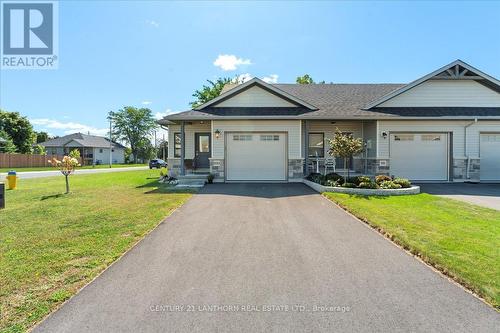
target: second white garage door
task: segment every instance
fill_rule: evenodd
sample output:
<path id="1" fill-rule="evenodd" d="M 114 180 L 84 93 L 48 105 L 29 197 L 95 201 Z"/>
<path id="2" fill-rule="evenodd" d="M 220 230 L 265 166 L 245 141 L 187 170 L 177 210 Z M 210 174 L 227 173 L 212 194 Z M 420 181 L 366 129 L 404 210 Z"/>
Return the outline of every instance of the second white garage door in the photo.
<path id="1" fill-rule="evenodd" d="M 485 181 L 500 180 L 500 133 L 485 133 L 480 135 L 480 177 L 481 181 Z"/>
<path id="2" fill-rule="evenodd" d="M 242 132 L 240 133 L 226 133 L 226 180 L 231 181 L 282 181 L 286 180 L 286 170 L 287 166 L 286 149 L 286 133 L 258 133 Z"/>
<path id="3" fill-rule="evenodd" d="M 390 135 L 390 173 L 395 176 L 407 178 L 411 180 L 419 180 L 444 181 L 448 179 L 448 135 L 445 133 L 399 133 Z"/>

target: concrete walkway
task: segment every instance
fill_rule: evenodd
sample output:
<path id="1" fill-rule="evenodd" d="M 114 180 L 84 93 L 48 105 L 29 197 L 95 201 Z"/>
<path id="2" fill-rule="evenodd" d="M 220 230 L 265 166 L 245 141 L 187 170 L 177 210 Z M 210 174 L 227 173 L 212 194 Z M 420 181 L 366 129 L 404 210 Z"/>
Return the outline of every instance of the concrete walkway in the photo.
<path id="1" fill-rule="evenodd" d="M 207 186 L 167 219 L 131 251 L 36 328 L 35 332 L 377 332 L 499 332 L 500 315 L 490 307 L 397 247 L 377 233 L 302 184 L 215 184 Z"/>
<path id="2" fill-rule="evenodd" d="M 141 166 L 139 167 L 131 167 L 109 168 L 83 169 L 77 169 L 74 174 L 76 175 L 81 174 L 106 173 L 113 172 L 131 171 L 138 170 L 145 170 L 149 168 L 146 166 Z M 44 177 L 59 176 L 61 175 L 60 171 L 56 170 L 51 170 L 49 171 L 36 171 L 18 172 L 17 175 L 20 179 L 40 178 Z M 0 180 L 3 180 L 7 175 L 7 173 L 0 173 Z"/>
<path id="3" fill-rule="evenodd" d="M 496 184 L 487 184 L 483 183 L 479 184 L 463 183 L 448 183 L 444 184 L 419 184 L 422 192 L 429 193 L 435 195 L 446 197 L 497 210 L 500 210 L 500 183 Z"/>

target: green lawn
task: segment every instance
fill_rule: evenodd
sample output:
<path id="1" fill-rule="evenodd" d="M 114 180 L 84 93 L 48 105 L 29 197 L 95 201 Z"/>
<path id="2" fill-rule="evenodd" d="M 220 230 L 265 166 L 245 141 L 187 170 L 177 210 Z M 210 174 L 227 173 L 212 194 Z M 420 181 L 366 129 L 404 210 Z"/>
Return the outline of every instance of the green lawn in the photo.
<path id="1" fill-rule="evenodd" d="M 44 171 L 57 170 L 53 167 L 48 166 L 50 167 L 33 167 L 15 168 L 17 167 L 9 168 L 0 168 L 0 173 L 4 173 L 9 171 L 11 170 L 15 170 L 16 172 L 37 171 Z M 146 164 L 114 164 L 113 163 L 112 168 L 132 167 L 136 167 L 149 166 Z M 85 166 L 79 167 L 76 169 L 86 169 L 105 168 L 109 168 L 109 164 L 107 165 Z"/>
<path id="2" fill-rule="evenodd" d="M 7 208 L 0 211 L 0 332 L 15 332 L 27 330 L 102 271 L 153 228 L 165 217 L 187 200 L 192 194 L 181 191 L 176 192 L 167 186 L 157 183 L 158 170 L 142 170 L 127 172 L 70 176 L 71 193 L 64 196 L 64 176 L 23 180 L 17 190 L 6 192 Z"/>
<path id="3" fill-rule="evenodd" d="M 401 245 L 481 296 L 500 310 L 500 211 L 493 210 L 427 194 L 389 197 L 366 197 L 335 193 L 323 193 L 326 197 L 335 202 L 366 222 L 385 233 L 397 243 Z"/>

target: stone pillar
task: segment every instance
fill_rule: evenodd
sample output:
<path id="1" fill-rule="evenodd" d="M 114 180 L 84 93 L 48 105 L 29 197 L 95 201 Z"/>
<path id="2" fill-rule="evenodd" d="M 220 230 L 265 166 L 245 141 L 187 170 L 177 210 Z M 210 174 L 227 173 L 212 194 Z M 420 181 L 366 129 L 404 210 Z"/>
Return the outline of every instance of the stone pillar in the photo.
<path id="1" fill-rule="evenodd" d="M 224 169 L 224 159 L 222 159 L 210 158 L 210 173 L 214 175 L 214 180 L 219 182 L 223 182 L 225 178 Z"/>

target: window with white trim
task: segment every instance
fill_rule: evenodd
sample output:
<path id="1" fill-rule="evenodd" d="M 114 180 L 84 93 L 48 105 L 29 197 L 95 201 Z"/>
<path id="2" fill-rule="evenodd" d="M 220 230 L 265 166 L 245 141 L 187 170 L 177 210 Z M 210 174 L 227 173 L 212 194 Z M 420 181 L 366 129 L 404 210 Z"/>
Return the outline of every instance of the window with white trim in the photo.
<path id="1" fill-rule="evenodd" d="M 441 141 L 441 135 L 437 134 L 424 134 L 421 136 L 421 140 L 424 141 Z"/>
<path id="2" fill-rule="evenodd" d="M 279 141 L 279 135 L 260 135 L 260 141 Z"/>
<path id="3" fill-rule="evenodd" d="M 414 141 L 414 135 L 412 134 L 396 134 L 398 135 L 394 135 L 394 141 Z"/>
<path id="4" fill-rule="evenodd" d="M 236 141 L 252 141 L 252 135 L 246 134 L 234 134 L 233 136 L 233 140 Z"/>

